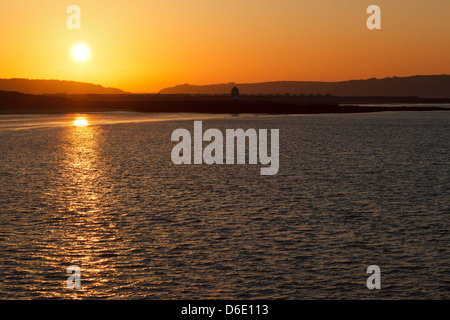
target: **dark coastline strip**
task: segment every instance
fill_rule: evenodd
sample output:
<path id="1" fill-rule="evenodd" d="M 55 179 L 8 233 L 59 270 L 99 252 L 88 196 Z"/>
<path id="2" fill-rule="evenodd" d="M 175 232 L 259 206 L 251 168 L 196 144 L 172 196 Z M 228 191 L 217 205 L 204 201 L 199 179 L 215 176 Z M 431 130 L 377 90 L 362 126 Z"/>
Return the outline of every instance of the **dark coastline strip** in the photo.
<path id="1" fill-rule="evenodd" d="M 63 96 L 41 95 L 30 95 L 11 92 L 0 92 L 0 114 L 56 114 L 90 112 L 128 111 L 154 113 L 197 113 L 220 114 L 314 114 L 337 113 L 369 113 L 391 111 L 450 111 L 450 108 L 433 106 L 427 107 L 396 106 L 382 107 L 373 106 L 368 107 L 349 105 L 341 105 L 333 103 L 305 103 L 249 99 L 243 100 L 195 98 L 185 99 L 144 99 L 104 96 Z"/>

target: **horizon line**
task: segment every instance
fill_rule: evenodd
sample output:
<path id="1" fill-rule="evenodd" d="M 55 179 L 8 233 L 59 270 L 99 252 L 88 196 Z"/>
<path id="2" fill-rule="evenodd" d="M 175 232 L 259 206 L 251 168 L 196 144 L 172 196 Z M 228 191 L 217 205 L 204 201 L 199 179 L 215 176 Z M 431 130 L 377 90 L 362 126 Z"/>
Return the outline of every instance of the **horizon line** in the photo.
<path id="1" fill-rule="evenodd" d="M 111 86 L 107 86 L 97 83 L 82 81 L 62 79 L 48 78 L 23 78 L 19 77 L 9 78 L 0 78 L 0 80 L 18 80 L 41 81 L 49 81 L 72 82 L 83 84 L 88 84 L 102 87 L 106 89 L 114 89 L 122 91 L 126 94 L 159 94 L 163 90 L 176 87 L 183 86 L 203 87 L 206 86 L 231 85 L 238 85 L 261 84 L 273 83 L 292 82 L 326 83 L 332 83 L 347 82 L 356 81 L 379 80 L 401 78 L 423 77 L 438 76 L 450 76 L 450 74 L 442 73 L 444 74 L 418 74 L 406 76 L 396 76 L 396 75 L 377 78 L 378 77 L 364 78 L 356 79 L 356 78 L 345 80 L 328 81 L 320 80 L 275 80 L 255 82 L 225 82 L 219 83 L 197 84 L 185 83 L 181 84 L 177 84 L 163 88 L 158 91 L 127 91 L 120 88 Z"/>

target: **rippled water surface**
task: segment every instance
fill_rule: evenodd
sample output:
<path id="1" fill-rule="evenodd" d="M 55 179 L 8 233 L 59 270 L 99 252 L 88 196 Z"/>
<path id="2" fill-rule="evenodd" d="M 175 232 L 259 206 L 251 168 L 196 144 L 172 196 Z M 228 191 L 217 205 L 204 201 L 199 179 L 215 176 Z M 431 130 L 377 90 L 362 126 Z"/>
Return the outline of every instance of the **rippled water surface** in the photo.
<path id="1" fill-rule="evenodd" d="M 171 132 L 178 128 L 193 129 L 193 121 L 179 116 L 154 117 L 135 113 L 95 114 L 86 115 L 90 126 L 73 126 L 76 115 L 54 116 L 39 115 L 0 116 L 0 298 L 102 298 L 195 299 L 199 298 L 268 299 L 349 299 L 450 298 L 449 227 L 450 180 L 450 118 L 447 112 L 405 112 L 366 114 L 287 116 L 206 119 L 202 122 L 204 128 L 251 128 L 280 129 L 280 170 L 276 176 L 260 176 L 260 165 L 174 165 L 171 161 Z M 374 264 L 380 266 L 382 274 L 382 290 L 368 291 L 366 267 Z M 71 265 L 80 265 L 82 290 L 66 289 L 66 268 Z"/>

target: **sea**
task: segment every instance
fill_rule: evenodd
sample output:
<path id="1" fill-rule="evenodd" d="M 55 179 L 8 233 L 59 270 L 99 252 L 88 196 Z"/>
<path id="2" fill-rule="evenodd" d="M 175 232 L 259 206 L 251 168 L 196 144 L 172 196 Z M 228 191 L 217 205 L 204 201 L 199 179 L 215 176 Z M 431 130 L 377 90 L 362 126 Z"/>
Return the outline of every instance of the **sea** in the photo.
<path id="1" fill-rule="evenodd" d="M 179 114 L 157 114 L 122 112 L 55 115 L 0 115 L 0 299 L 286 299 L 290 300 L 329 299 L 450 299 L 449 223 L 450 203 L 450 113 L 443 111 L 419 111 L 279 116 Z M 279 129 L 279 172 L 272 176 L 261 176 L 260 165 L 241 164 L 229 165 L 175 165 L 171 159 L 172 147 L 171 134 L 175 129 L 184 128 L 192 132 L 194 120 L 202 120 L 203 129 Z M 368 266 L 378 266 L 381 289 L 368 289 Z M 80 288 L 69 288 L 68 281 L 73 274 L 67 272 L 70 265 L 79 267 Z"/>

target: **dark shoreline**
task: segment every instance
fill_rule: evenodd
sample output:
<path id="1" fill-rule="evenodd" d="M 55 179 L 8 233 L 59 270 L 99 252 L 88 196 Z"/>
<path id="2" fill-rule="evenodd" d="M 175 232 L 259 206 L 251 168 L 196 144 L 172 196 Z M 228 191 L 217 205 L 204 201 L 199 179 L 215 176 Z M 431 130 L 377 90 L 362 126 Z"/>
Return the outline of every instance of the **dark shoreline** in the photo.
<path id="1" fill-rule="evenodd" d="M 379 106 L 357 106 L 344 103 L 348 101 L 345 97 L 326 97 L 322 96 L 308 97 L 274 96 L 243 96 L 238 100 L 233 100 L 228 96 L 207 96 L 203 95 L 197 96 L 173 95 L 34 95 L 0 91 L 0 114 L 58 114 L 96 112 L 127 111 L 154 113 L 197 113 L 220 114 L 314 114 L 337 113 L 369 113 L 391 111 L 450 111 L 450 108 L 443 107 Z M 384 97 L 376 102 L 381 103 L 409 101 L 419 102 L 420 98 L 410 99 L 412 98 Z M 358 103 L 376 103 L 372 97 L 358 97 Z M 430 99 L 426 99 L 423 103 L 434 103 Z M 444 102 L 437 99 L 436 103 Z"/>

